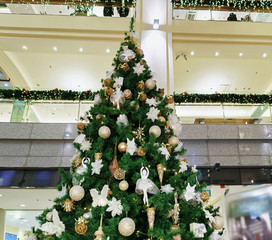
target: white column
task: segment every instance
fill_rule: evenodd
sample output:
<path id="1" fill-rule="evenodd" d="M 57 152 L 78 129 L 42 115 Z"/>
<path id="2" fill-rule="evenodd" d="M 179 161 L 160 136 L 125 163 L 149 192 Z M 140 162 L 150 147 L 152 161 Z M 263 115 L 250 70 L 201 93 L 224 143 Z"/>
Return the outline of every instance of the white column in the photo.
<path id="1" fill-rule="evenodd" d="M 172 6 L 170 0 L 138 0 L 136 7 L 136 32 L 140 35 L 141 43 L 141 47 L 144 51 L 145 59 L 150 67 L 154 79 L 157 80 L 157 86 L 160 88 L 164 88 L 166 94 L 172 94 L 174 91 L 173 61 L 172 44 L 172 34 L 171 30 L 172 20 Z M 160 26 L 159 30 L 153 30 L 153 25 L 154 19 L 159 19 Z"/>
<path id="2" fill-rule="evenodd" d="M 5 239 L 5 210 L 0 208 L 0 239 Z"/>

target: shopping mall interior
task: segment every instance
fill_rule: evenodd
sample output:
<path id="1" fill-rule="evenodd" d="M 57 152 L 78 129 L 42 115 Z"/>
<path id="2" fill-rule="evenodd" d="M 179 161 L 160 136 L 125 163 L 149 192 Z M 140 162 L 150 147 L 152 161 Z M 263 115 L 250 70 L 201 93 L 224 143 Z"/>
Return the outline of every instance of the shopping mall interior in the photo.
<path id="1" fill-rule="evenodd" d="M 114 71 L 113 61 L 130 27 L 131 19 L 135 19 L 133 39 L 142 52 L 158 88 L 163 89 L 167 98 L 173 97 L 176 103 L 169 103 L 181 123 L 182 133 L 179 139 L 187 150 L 182 158 L 188 161 L 188 167 L 196 166 L 200 174 L 195 182 L 207 182 L 206 186 L 201 191 L 209 194 L 208 205 L 219 207 L 219 214 L 224 221 L 222 236 L 195 239 L 240 240 L 248 239 L 261 240 L 272 240 L 272 109 L 271 102 L 272 80 L 272 23 L 271 6 L 265 1 L 255 1 L 256 6 L 248 4 L 244 0 L 214 1 L 127 0 L 79 1 L 0 0 L 0 240 L 33 240 L 32 227 L 41 228 L 37 218 L 45 209 L 53 209 L 55 199 L 62 194 L 57 188 L 61 178 L 58 173 L 59 167 L 69 172 L 77 153 L 73 143 L 79 133 L 78 125 L 85 113 L 96 104 L 91 95 L 101 89 L 104 80 L 110 71 Z M 132 239 L 152 239 L 152 230 L 148 236 Z M 48 240 L 58 239 L 49 234 Z M 84 92 L 84 99 L 76 95 Z"/>

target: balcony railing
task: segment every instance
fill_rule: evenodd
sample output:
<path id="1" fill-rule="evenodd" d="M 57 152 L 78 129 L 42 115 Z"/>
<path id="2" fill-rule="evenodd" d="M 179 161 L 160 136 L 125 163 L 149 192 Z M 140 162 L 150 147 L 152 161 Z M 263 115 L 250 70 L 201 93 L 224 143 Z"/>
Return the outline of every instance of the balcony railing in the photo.
<path id="1" fill-rule="evenodd" d="M 183 124 L 272 124 L 272 109 L 270 104 L 244 104 L 222 103 L 181 103 L 175 105 L 175 111 Z M 81 116 L 84 116 L 85 112 L 89 110 L 93 103 L 92 101 L 83 101 L 77 100 L 73 101 L 41 100 L 26 100 L 22 101 L 18 100 L 4 100 L 0 101 L 0 122 L 28 122 L 33 123 L 37 122 L 46 123 L 73 123 L 79 121 Z"/>

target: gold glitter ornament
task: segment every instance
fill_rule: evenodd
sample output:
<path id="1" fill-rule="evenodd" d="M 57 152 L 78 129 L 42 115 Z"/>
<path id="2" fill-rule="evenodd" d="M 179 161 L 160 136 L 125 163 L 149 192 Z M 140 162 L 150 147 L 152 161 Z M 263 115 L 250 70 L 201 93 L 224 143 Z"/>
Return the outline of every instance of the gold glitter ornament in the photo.
<path id="1" fill-rule="evenodd" d="M 165 166 L 162 164 L 158 164 L 157 166 L 157 170 L 159 178 L 160 183 L 162 186 L 163 177 L 165 169 Z"/>
<path id="2" fill-rule="evenodd" d="M 209 201 L 210 197 L 208 192 L 202 192 L 200 195 L 200 199 L 205 203 L 207 203 Z"/>
<path id="3" fill-rule="evenodd" d="M 158 119 L 160 122 L 166 122 L 166 120 L 163 116 L 159 116 Z"/>
<path id="4" fill-rule="evenodd" d="M 167 96 L 167 103 L 170 104 L 174 103 L 174 98 L 172 96 L 168 95 Z"/>
<path id="5" fill-rule="evenodd" d="M 87 222 L 88 224 L 88 221 L 82 217 L 80 217 L 76 222 L 75 226 L 75 230 L 77 234 L 82 235 L 83 235 L 87 232 L 88 228 L 86 224 Z"/>
<path id="6" fill-rule="evenodd" d="M 130 89 L 125 89 L 123 93 L 125 98 L 127 99 L 131 99 L 132 95 L 132 93 Z"/>
<path id="7" fill-rule="evenodd" d="M 155 215 L 155 208 L 148 208 L 147 210 L 147 214 L 149 226 L 150 231 L 151 229 L 152 231 L 154 227 Z"/>
<path id="8" fill-rule="evenodd" d="M 124 153 L 122 152 L 126 152 L 127 146 L 128 145 L 124 142 L 122 142 L 118 144 L 118 151 Z"/>
<path id="9" fill-rule="evenodd" d="M 97 237 L 93 240 L 102 240 L 102 239 L 104 235 L 104 233 L 102 227 L 103 214 L 102 213 L 100 221 L 100 225 L 97 231 L 95 231 L 94 235 Z"/>
<path id="10" fill-rule="evenodd" d="M 77 122 L 77 127 L 80 132 L 82 132 L 85 127 L 85 124 L 81 122 L 79 122 L 78 124 Z"/>
<path id="11" fill-rule="evenodd" d="M 108 97 L 112 95 L 114 91 L 114 89 L 110 87 L 106 87 L 105 90 L 105 96 Z"/>
<path id="12" fill-rule="evenodd" d="M 146 154 L 146 153 L 142 147 L 139 147 L 138 150 L 137 155 L 140 156 L 145 156 Z"/>
<path id="13" fill-rule="evenodd" d="M 95 160 L 96 161 L 101 160 L 102 156 L 102 153 L 95 153 L 95 158 L 94 156 Z"/>
<path id="14" fill-rule="evenodd" d="M 146 66 L 147 65 L 146 61 L 141 59 L 140 62 L 140 64 Z"/>
<path id="15" fill-rule="evenodd" d="M 139 48 L 136 49 L 136 54 L 139 55 L 143 55 L 143 50 Z"/>
<path id="16" fill-rule="evenodd" d="M 145 89 L 145 85 L 143 81 L 141 81 L 136 85 L 143 91 Z"/>
<path id="17" fill-rule="evenodd" d="M 78 156 L 77 155 L 73 161 L 72 165 L 75 167 L 78 167 L 82 165 L 82 158 L 81 158 Z"/>
<path id="18" fill-rule="evenodd" d="M 143 92 L 140 92 L 138 97 L 140 101 L 145 101 L 147 99 L 147 95 Z"/>
<path id="19" fill-rule="evenodd" d="M 128 189 L 129 185 L 127 181 L 124 180 L 120 182 L 119 185 L 119 189 L 123 191 L 126 191 Z"/>
<path id="20" fill-rule="evenodd" d="M 68 198 L 67 198 L 63 204 L 62 206 L 66 212 L 70 212 L 75 209 L 74 204 L 74 200 L 72 200 Z"/>
<path id="21" fill-rule="evenodd" d="M 116 169 L 116 170 L 113 175 L 114 175 L 114 178 L 118 180 L 121 180 L 125 178 L 125 171 L 123 169 L 120 168 Z"/>
<path id="22" fill-rule="evenodd" d="M 135 223 L 131 218 L 125 217 L 127 218 L 124 218 L 119 222 L 118 227 L 119 233 L 123 236 L 127 236 L 125 237 L 132 235 L 135 230 Z"/>
<path id="23" fill-rule="evenodd" d="M 109 165 L 109 169 L 112 174 L 114 174 L 115 171 L 119 168 L 118 164 L 117 157 L 115 156 L 111 163 Z"/>
<path id="24" fill-rule="evenodd" d="M 104 81 L 104 86 L 108 86 L 112 80 L 110 78 L 106 78 Z"/>
<path id="25" fill-rule="evenodd" d="M 130 68 L 128 64 L 127 63 L 123 63 L 122 65 L 121 63 L 121 69 L 125 72 L 129 71 Z"/>

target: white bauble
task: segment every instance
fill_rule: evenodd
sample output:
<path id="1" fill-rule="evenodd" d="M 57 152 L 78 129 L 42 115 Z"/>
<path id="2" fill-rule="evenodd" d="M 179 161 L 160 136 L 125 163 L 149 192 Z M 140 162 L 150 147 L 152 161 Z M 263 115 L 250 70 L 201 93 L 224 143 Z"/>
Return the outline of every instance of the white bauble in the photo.
<path id="1" fill-rule="evenodd" d="M 106 126 L 101 126 L 103 127 L 100 127 L 98 132 L 99 136 L 103 138 L 103 139 L 107 139 L 111 134 L 111 132 L 110 128 Z"/>
<path id="2" fill-rule="evenodd" d="M 145 82 L 145 87 L 151 90 L 155 87 L 156 83 L 154 80 L 150 79 Z"/>
<path id="3" fill-rule="evenodd" d="M 158 125 L 153 125 L 149 130 L 149 134 L 154 133 L 157 138 L 161 135 L 161 131 L 160 127 L 156 126 Z"/>
<path id="4" fill-rule="evenodd" d="M 72 187 L 69 192 L 70 198 L 75 201 L 79 201 L 84 197 L 85 193 L 84 189 L 80 185 L 76 185 Z"/>
<path id="5" fill-rule="evenodd" d="M 168 142 L 171 146 L 179 144 L 179 140 L 178 137 L 174 136 L 171 136 L 168 140 Z"/>
<path id="6" fill-rule="evenodd" d="M 123 191 L 126 191 L 128 189 L 129 185 L 127 181 L 124 180 L 120 182 L 119 185 L 119 189 Z"/>
<path id="7" fill-rule="evenodd" d="M 215 230 L 219 230 L 223 228 L 224 224 L 224 221 L 222 217 L 220 216 L 215 216 L 214 219 L 213 223 L 212 221 L 212 226 Z"/>
<path id="8" fill-rule="evenodd" d="M 131 218 L 125 217 L 127 218 L 124 218 L 120 221 L 118 225 L 118 229 L 119 231 L 122 236 L 128 236 L 132 235 L 135 230 L 135 223 Z"/>
<path id="9" fill-rule="evenodd" d="M 52 222 L 53 213 L 52 212 L 48 212 L 46 215 L 46 220 L 50 222 L 51 220 Z"/>

